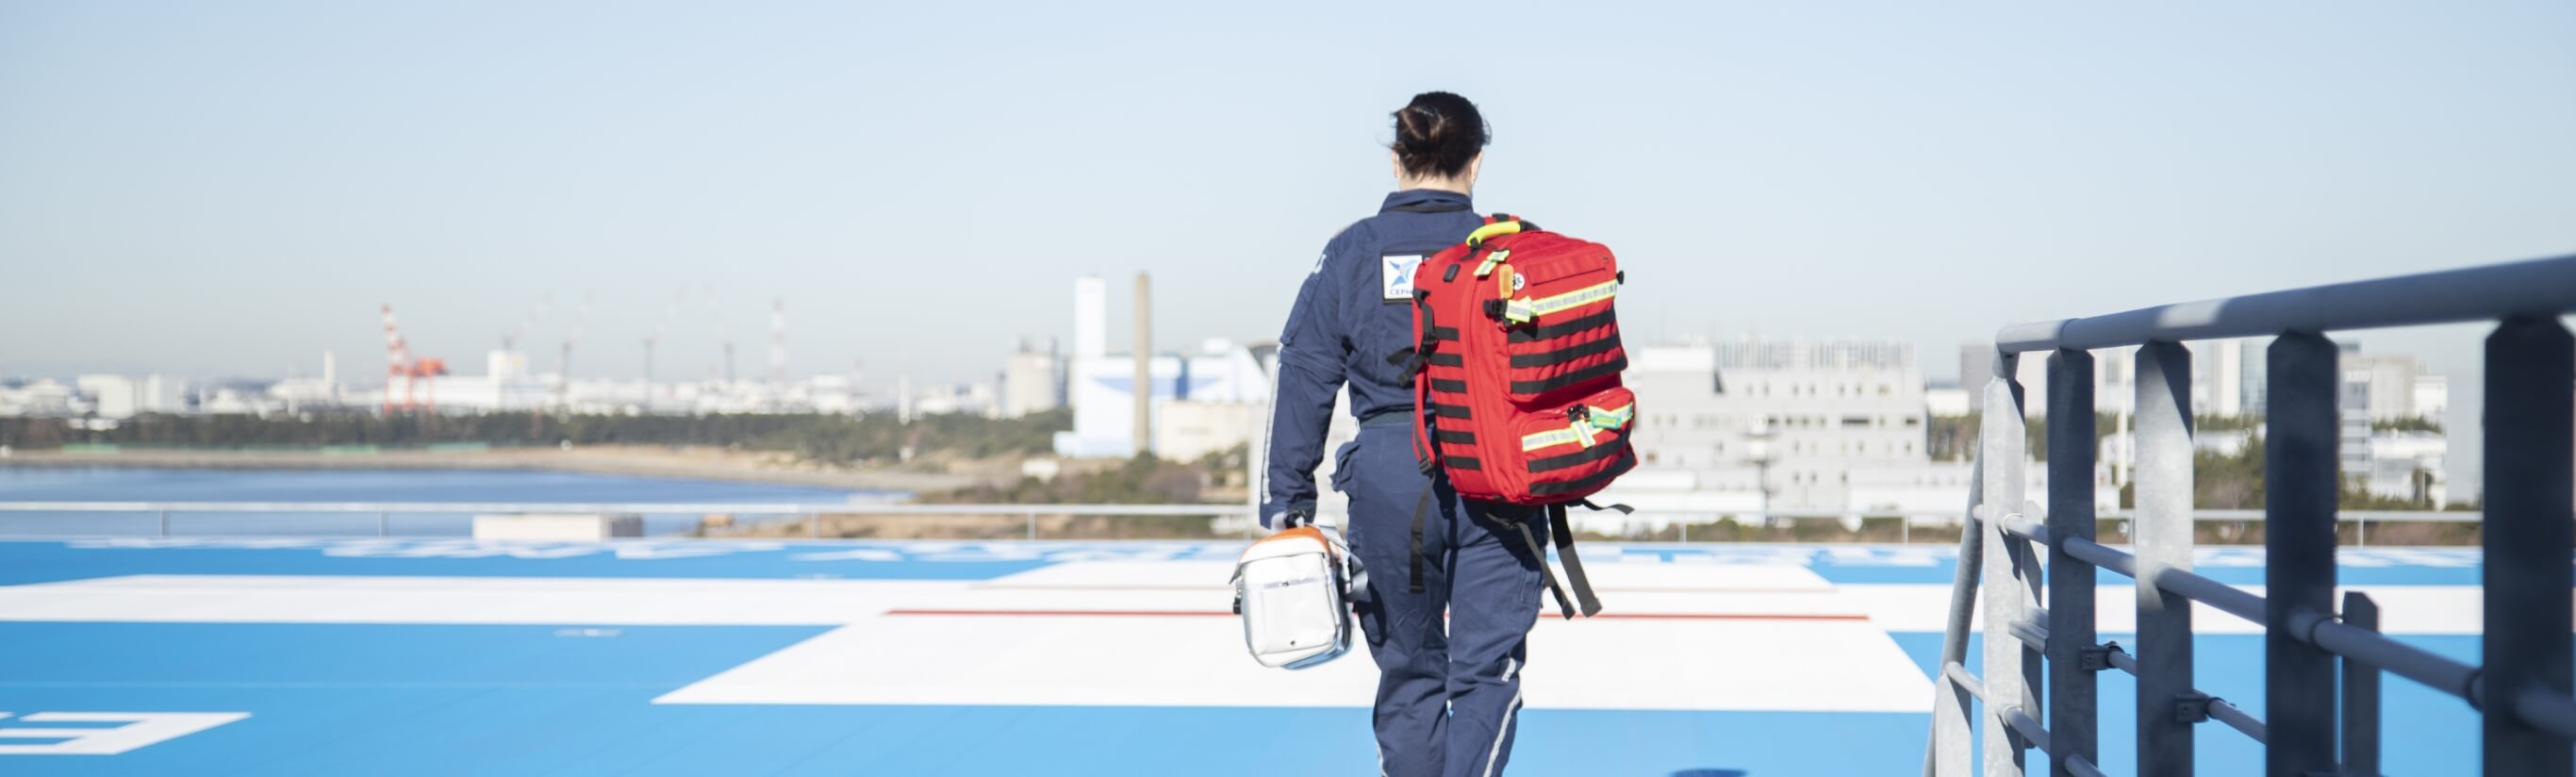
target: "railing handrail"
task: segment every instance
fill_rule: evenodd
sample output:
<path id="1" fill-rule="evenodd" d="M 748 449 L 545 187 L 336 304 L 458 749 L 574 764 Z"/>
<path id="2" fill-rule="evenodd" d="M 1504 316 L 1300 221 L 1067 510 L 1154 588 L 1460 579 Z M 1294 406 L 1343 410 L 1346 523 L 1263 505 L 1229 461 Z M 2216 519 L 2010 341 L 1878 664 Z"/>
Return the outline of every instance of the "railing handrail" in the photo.
<path id="1" fill-rule="evenodd" d="M 2271 336 L 2292 330 L 2319 333 L 2360 329 L 2487 321 L 2514 315 L 2563 315 L 2576 311 L 2576 297 L 2565 290 L 2576 289 L 2576 254 L 2506 263 L 2151 307 L 2092 317 L 2024 323 L 2003 327 L 1996 336 L 1996 348 L 2006 354 L 2067 348 L 2085 350 L 2142 345 L 2151 341 L 2180 341 Z"/>

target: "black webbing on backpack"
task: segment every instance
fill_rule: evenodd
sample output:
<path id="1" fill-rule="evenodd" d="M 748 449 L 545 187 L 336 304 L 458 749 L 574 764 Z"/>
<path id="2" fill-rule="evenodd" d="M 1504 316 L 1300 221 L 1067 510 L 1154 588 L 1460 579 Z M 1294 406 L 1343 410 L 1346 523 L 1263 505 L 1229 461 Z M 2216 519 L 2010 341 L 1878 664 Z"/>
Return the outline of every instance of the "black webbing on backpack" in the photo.
<path id="1" fill-rule="evenodd" d="M 1527 522 L 1520 520 L 1506 520 L 1522 537 L 1525 547 L 1530 549 L 1536 562 L 1540 567 L 1545 584 L 1558 603 L 1563 617 L 1570 620 L 1576 615 L 1565 591 L 1551 567 L 1547 564 L 1545 549 L 1530 530 Z"/>
<path id="2" fill-rule="evenodd" d="M 1593 616 L 1602 610 L 1574 549 L 1574 538 L 1569 524 L 1565 505 L 1558 504 L 1547 507 L 1550 527 L 1560 559 L 1564 566 L 1580 612 L 1585 617 Z M 1560 609 L 1564 608 L 1566 601 L 1562 590 L 1557 593 Z"/>

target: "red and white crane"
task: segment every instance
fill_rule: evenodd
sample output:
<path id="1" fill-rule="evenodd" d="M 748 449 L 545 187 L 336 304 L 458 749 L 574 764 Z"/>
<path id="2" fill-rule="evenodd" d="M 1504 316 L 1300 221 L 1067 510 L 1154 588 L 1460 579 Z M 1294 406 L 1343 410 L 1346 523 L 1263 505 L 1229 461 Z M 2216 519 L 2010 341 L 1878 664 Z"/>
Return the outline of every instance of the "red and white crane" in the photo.
<path id="1" fill-rule="evenodd" d="M 402 409 L 407 412 L 422 409 L 435 413 L 434 381 L 423 391 L 420 387 L 420 378 L 447 375 L 448 371 L 443 359 L 415 357 L 409 350 L 405 340 L 399 331 L 389 303 L 380 308 L 388 352 L 387 377 L 383 402 L 383 413 L 388 416 L 394 413 L 394 386 L 398 379 L 403 385 Z"/>

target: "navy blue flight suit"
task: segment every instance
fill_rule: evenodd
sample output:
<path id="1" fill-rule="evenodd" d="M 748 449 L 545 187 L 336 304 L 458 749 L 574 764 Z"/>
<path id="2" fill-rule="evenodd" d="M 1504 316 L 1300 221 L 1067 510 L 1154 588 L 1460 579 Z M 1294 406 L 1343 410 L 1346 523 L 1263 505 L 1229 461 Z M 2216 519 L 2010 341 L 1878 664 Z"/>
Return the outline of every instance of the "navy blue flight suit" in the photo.
<path id="1" fill-rule="evenodd" d="M 1422 260 L 1462 240 L 1482 222 L 1467 195 L 1435 190 L 1407 190 L 1388 195 L 1379 214 L 1355 223 L 1332 239 L 1300 291 L 1280 341 L 1263 521 L 1271 527 L 1289 509 L 1311 514 L 1317 495 L 1314 479 L 1337 390 L 1348 383 L 1352 414 L 1360 420 L 1357 440 L 1336 451 L 1335 488 L 1350 497 L 1349 544 L 1369 570 L 1369 595 L 1357 612 L 1372 656 L 1381 671 L 1373 715 L 1382 773 L 1391 777 L 1500 774 L 1511 749 L 1527 635 L 1539 611 L 1542 563 L 1516 531 L 1490 520 L 1483 504 L 1461 500 L 1443 477 L 1422 471 L 1413 441 L 1414 394 L 1388 356 L 1415 344 L 1411 306 L 1411 272 Z M 1426 487 L 1435 488 L 1422 537 L 1420 592 L 1412 586 L 1413 515 Z M 1530 525 L 1546 543 L 1544 520 Z"/>

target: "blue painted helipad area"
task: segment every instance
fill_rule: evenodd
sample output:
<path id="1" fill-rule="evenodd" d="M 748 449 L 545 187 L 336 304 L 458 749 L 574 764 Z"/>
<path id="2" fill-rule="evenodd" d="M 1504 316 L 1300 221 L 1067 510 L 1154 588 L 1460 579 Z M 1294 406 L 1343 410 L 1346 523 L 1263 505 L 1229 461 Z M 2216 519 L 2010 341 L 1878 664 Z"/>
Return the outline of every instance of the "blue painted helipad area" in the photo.
<path id="1" fill-rule="evenodd" d="M 696 541 L 483 545 L 461 540 L 197 540 L 0 541 L 0 774 L 1354 774 L 1374 771 L 1365 707 L 1372 675 L 1361 654 L 1305 673 L 1260 669 L 1243 656 L 1222 586 L 1236 544 L 735 543 Z M 1950 561 L 1938 546 L 1588 546 L 1610 614 L 1632 617 L 1544 623 L 1534 632 L 1525 711 L 1512 773 L 1673 776 L 1912 774 L 1919 766 Z M 2347 550 L 2344 580 L 2381 598 L 2390 631 L 2443 654 L 2475 660 L 2477 555 L 2461 550 Z M 2390 774 L 2467 774 L 2478 728 L 2464 703 L 2390 680 Z M 2260 637 L 2216 614 L 2202 618 L 2201 684 L 2251 710 L 2261 710 Z M 2259 755 L 2229 731 L 2202 735 L 2203 774 L 2256 774 Z M 2129 681 L 2104 676 L 2105 762 L 2127 762 Z M 2203 570 L 2240 585 L 2259 581 L 2260 553 L 2222 548 L 2203 555 Z M 2116 640 L 2126 621 L 2106 606 L 2104 632 Z"/>

